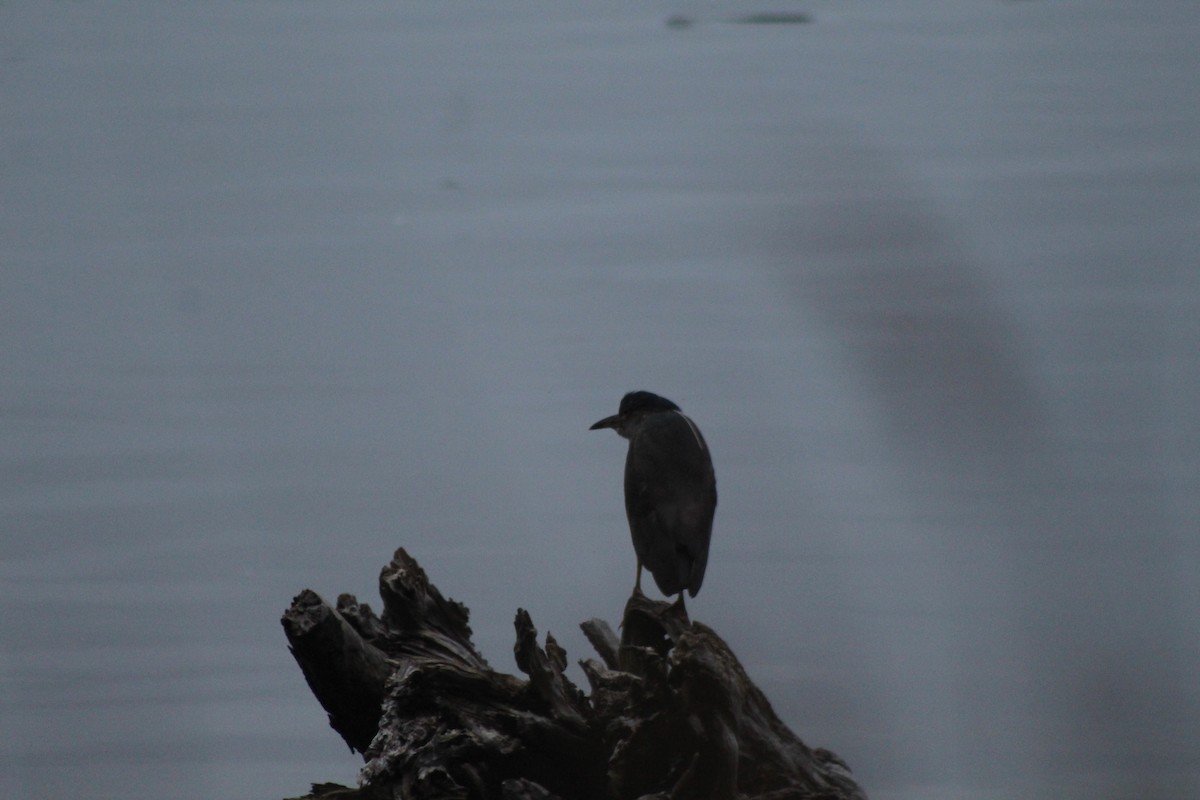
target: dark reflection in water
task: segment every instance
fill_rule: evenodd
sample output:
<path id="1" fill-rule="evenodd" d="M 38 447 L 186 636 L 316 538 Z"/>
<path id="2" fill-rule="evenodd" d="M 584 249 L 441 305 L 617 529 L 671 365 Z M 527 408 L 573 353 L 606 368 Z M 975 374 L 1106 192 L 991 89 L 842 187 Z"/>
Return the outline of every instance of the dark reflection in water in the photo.
<path id="1" fill-rule="evenodd" d="M 1195 267 L 1200 196 L 1197 9 L 1032 3 L 814 4 L 804 25 L 726 25 L 754 10 L 616 3 L 584 11 L 503 3 L 464 17 L 447 5 L 366 3 L 21 4 L 0 6 L 0 183 L 0 333 L 0 796 L 275 797 L 300 794 L 311 780 L 353 781 L 357 763 L 332 734 L 286 651 L 277 617 L 300 588 L 373 598 L 376 571 L 400 544 L 411 550 L 445 591 L 471 606 L 477 643 L 497 667 L 511 671 L 511 616 L 520 605 L 579 658 L 588 652 L 578 621 L 618 615 L 634 569 L 620 502 L 619 444 L 586 435 L 627 389 L 648 388 L 676 399 L 705 427 L 722 487 L 709 572 L 693 613 L 727 636 L 784 717 L 809 741 L 839 751 L 875 798 L 1181 798 L 1199 793 L 1200 557 L 1200 278 Z"/>

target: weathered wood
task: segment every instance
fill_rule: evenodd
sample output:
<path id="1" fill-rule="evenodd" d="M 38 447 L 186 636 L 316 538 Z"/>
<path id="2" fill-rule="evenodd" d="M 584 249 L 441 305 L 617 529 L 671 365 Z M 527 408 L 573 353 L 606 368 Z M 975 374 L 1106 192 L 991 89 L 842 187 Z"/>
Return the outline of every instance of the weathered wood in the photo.
<path id="1" fill-rule="evenodd" d="M 608 668 L 615 669 L 619 666 L 619 653 L 620 641 L 606 621 L 596 618 L 583 622 L 580 626 L 589 642 L 601 657 Z"/>
<path id="2" fill-rule="evenodd" d="M 340 734 L 353 751 L 365 752 L 377 732 L 385 685 L 392 670 L 386 655 L 361 636 L 345 615 L 327 605 L 314 591 L 306 590 L 295 598 L 282 620 L 291 651 L 312 691 L 328 714 L 331 727 Z"/>
<path id="3" fill-rule="evenodd" d="M 866 800 L 844 763 L 829 751 L 809 748 L 780 721 L 724 641 L 707 626 L 689 621 L 682 603 L 668 604 L 635 594 L 626 605 L 620 640 L 603 620 L 589 620 L 581 626 L 601 658 L 580 661 L 591 692 L 587 695 L 566 676 L 567 654 L 548 633 L 542 646 L 530 615 L 522 609 L 516 615 L 515 661 L 528 680 L 493 671 L 471 643 L 467 608 L 442 596 L 412 557 L 401 549 L 379 578 L 384 610 L 380 618 L 346 594 L 332 610 L 311 592 L 301 593 L 283 619 L 293 653 L 335 728 L 366 760 L 357 790 L 317 785 L 308 797 L 505 800 L 626 800 L 654 798 L 682 800 Z M 367 740 L 365 719 L 373 715 L 377 724 Z"/>

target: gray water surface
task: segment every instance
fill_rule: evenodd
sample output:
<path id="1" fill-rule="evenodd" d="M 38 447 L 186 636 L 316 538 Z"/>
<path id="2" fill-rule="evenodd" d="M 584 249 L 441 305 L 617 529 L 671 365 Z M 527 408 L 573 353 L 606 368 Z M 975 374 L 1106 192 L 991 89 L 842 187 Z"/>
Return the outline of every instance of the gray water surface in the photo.
<path id="1" fill-rule="evenodd" d="M 359 763 L 329 728 L 287 651 L 277 617 L 303 587 L 376 602 L 375 577 L 398 545 L 408 548 L 445 592 L 470 606 L 477 643 L 496 667 L 512 672 L 512 615 L 523 606 L 578 659 L 590 653 L 575 625 L 592 615 L 617 620 L 635 571 L 620 499 L 623 443 L 586 429 L 635 387 L 668 395 L 699 421 L 714 452 L 721 497 L 708 575 L 691 613 L 726 636 L 786 721 L 808 742 L 838 751 L 875 800 L 1200 797 L 1200 110 L 1200 7 L 1193 2 L 832 0 L 778 6 L 681 2 L 529 3 L 30 0 L 0 4 L 0 768 L 3 798 L 274 798 L 303 793 L 311 780 L 353 782 Z M 746 12 L 804 10 L 810 25 L 734 24 Z"/>

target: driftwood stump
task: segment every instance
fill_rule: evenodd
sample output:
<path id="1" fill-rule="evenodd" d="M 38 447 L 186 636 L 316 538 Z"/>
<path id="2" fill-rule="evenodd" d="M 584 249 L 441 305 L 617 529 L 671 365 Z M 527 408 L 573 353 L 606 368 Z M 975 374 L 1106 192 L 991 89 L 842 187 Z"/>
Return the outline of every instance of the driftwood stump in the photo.
<path id="1" fill-rule="evenodd" d="M 633 595 L 626 605 L 620 640 L 605 621 L 592 619 L 581 625 L 600 658 L 580 662 L 592 690 L 588 696 L 566 677 L 567 654 L 549 634 L 541 647 L 529 613 L 517 611 L 515 656 L 528 680 L 493 671 L 473 645 L 466 606 L 442 596 L 416 561 L 401 548 L 380 576 L 382 617 L 350 595 L 340 596 L 334 609 L 309 589 L 297 596 L 281 620 L 292 652 L 333 727 L 365 761 L 357 790 L 330 784 L 314 785 L 308 798 L 345 798 L 515 800 L 659 800 L 866 800 L 845 763 L 827 750 L 807 748 L 779 719 L 723 640 L 707 626 L 689 621 L 683 607 Z"/>

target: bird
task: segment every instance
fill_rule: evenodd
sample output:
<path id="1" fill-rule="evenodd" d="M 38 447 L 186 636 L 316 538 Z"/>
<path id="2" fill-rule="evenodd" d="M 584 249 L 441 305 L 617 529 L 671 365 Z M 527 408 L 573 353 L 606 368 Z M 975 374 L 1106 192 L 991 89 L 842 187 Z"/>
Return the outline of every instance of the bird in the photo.
<path id="1" fill-rule="evenodd" d="M 697 425 L 672 401 L 647 391 L 632 391 L 622 397 L 618 414 L 596 421 L 589 430 L 610 428 L 629 441 L 624 480 L 626 514 L 638 562 L 634 593 L 641 594 L 642 567 L 648 568 L 663 596 L 678 595 L 681 606 L 685 589 L 692 598 L 699 592 L 705 573 L 717 499 L 716 480 L 709 449 Z"/>

